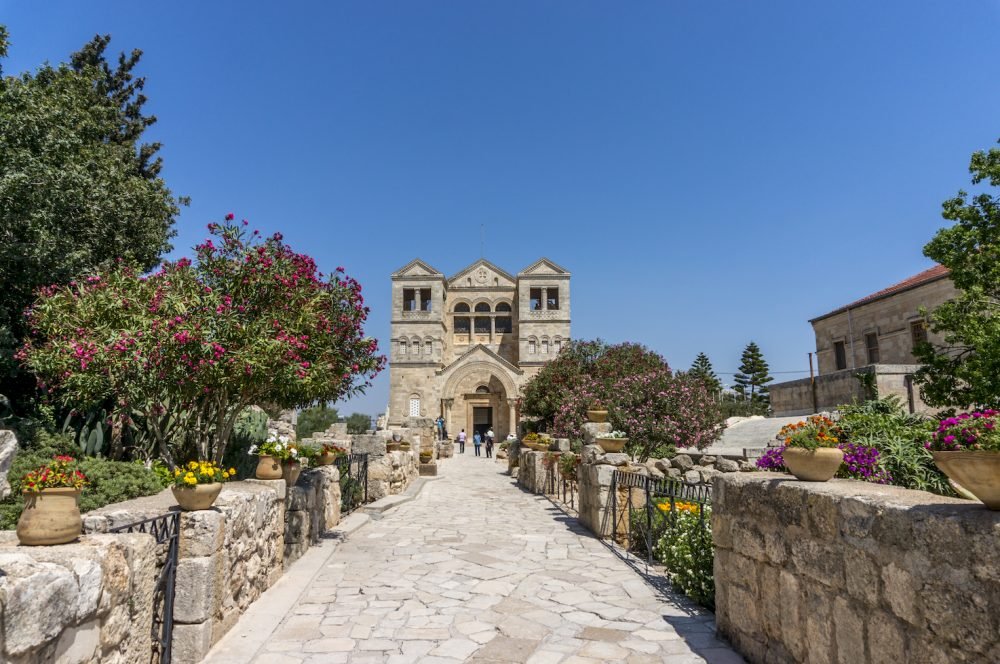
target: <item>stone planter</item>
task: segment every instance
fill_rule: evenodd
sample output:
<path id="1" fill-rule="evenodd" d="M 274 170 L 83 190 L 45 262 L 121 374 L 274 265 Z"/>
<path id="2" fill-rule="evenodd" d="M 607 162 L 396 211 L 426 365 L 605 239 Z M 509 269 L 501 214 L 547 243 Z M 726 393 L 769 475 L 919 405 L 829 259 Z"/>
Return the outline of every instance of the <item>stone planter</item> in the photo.
<path id="1" fill-rule="evenodd" d="M 971 450 L 961 450 L 959 451 L 940 451 L 932 453 L 935 463 L 950 479 L 975 496 L 991 510 L 1000 510 L 1000 453 L 996 452 Z"/>
<path id="2" fill-rule="evenodd" d="M 263 480 L 274 480 L 282 478 L 282 471 L 281 464 L 274 456 L 268 455 L 260 455 L 257 467 L 255 473 L 255 478 Z"/>
<path id="3" fill-rule="evenodd" d="M 607 422 L 608 416 L 608 410 L 595 409 L 597 410 L 587 410 L 587 418 L 589 422 L 598 423 L 603 423 Z"/>
<path id="4" fill-rule="evenodd" d="M 402 443 L 395 440 L 386 443 L 386 448 L 388 452 L 394 452 L 402 450 Z"/>
<path id="5" fill-rule="evenodd" d="M 335 461 L 337 457 L 336 453 L 332 452 L 322 452 L 316 459 L 317 465 L 322 466 L 332 465 Z"/>
<path id="6" fill-rule="evenodd" d="M 172 486 L 171 489 L 174 496 L 182 510 L 187 511 L 207 510 L 211 508 L 221 491 L 223 484 L 220 482 L 212 482 L 214 483 L 203 484 L 187 487 Z"/>
<path id="7" fill-rule="evenodd" d="M 421 464 L 427 464 L 431 462 L 434 456 L 430 455 L 425 455 L 421 454 L 419 458 Z"/>
<path id="8" fill-rule="evenodd" d="M 843 451 L 838 448 L 818 448 L 814 450 L 792 447 L 786 447 L 782 453 L 784 464 L 797 479 L 807 481 L 825 482 L 834 477 L 843 460 Z"/>
<path id="9" fill-rule="evenodd" d="M 82 528 L 82 520 L 78 505 L 78 501 L 81 491 L 71 487 L 43 489 L 39 492 L 28 492 L 24 494 L 25 506 L 17 524 L 16 531 L 20 544 L 30 546 L 63 544 L 73 541 L 80 535 Z"/>
<path id="10" fill-rule="evenodd" d="M 295 485 L 301 472 L 301 463 L 297 461 L 286 461 L 281 465 L 282 473 L 281 477 L 286 481 L 286 487 L 290 488 Z"/>
<path id="11" fill-rule="evenodd" d="M 618 453 L 623 451 L 625 446 L 628 441 L 628 438 L 609 438 L 597 437 L 597 443 L 605 453 Z"/>
<path id="12" fill-rule="evenodd" d="M 401 442 L 399 446 L 400 451 L 409 452 L 412 448 L 411 443 L 405 442 Z"/>

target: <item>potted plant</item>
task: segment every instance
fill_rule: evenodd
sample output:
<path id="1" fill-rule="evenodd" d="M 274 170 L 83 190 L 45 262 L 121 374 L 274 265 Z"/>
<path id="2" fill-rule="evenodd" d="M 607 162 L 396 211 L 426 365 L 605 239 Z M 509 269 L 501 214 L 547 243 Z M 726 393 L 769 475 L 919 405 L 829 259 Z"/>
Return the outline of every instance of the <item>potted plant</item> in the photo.
<path id="1" fill-rule="evenodd" d="M 621 452 L 629 440 L 625 432 L 615 430 L 608 433 L 601 434 L 597 439 L 597 443 L 605 453 L 614 453 Z"/>
<path id="2" fill-rule="evenodd" d="M 419 459 L 422 464 L 426 464 L 430 463 L 433 457 L 433 452 L 429 450 L 421 450 L 419 454 Z"/>
<path id="3" fill-rule="evenodd" d="M 398 439 L 398 435 L 394 433 L 392 440 L 386 442 L 386 448 L 388 452 L 401 451 L 403 443 Z"/>
<path id="4" fill-rule="evenodd" d="M 1000 510 L 1000 412 L 993 410 L 983 410 L 943 419 L 929 444 L 935 463 L 952 481 L 972 494 L 992 510 Z"/>
<path id="5" fill-rule="evenodd" d="M 223 483 L 235 476 L 235 469 L 231 468 L 227 470 L 210 461 L 192 461 L 184 466 L 175 469 L 171 489 L 174 496 L 182 510 L 187 511 L 205 510 L 211 508 L 221 491 Z"/>
<path id="6" fill-rule="evenodd" d="M 601 401 L 595 401 L 590 404 L 587 410 L 587 418 L 589 422 L 598 423 L 603 423 L 607 421 L 608 417 L 608 411 Z"/>
<path id="7" fill-rule="evenodd" d="M 410 442 L 409 442 L 404 441 L 399 443 L 399 447 L 400 451 L 408 452 L 412 450 L 412 446 Z"/>
<path id="8" fill-rule="evenodd" d="M 259 460 L 255 473 L 256 478 L 265 480 L 286 479 L 290 487 L 294 481 L 290 481 L 293 469 L 296 481 L 300 467 L 297 461 L 298 453 L 297 446 L 286 436 L 279 436 L 272 431 L 266 441 L 259 446 L 251 446 L 249 454 L 258 456 Z M 286 466 L 290 468 L 286 474 Z"/>
<path id="9" fill-rule="evenodd" d="M 82 522 L 78 503 L 82 488 L 89 483 L 85 475 L 77 469 L 75 458 L 67 456 L 55 456 L 50 464 L 29 472 L 22 477 L 21 484 L 25 504 L 16 528 L 17 536 L 21 545 L 52 545 L 70 542 L 78 537 L 82 529 Z"/>
<path id="10" fill-rule="evenodd" d="M 803 422 L 787 425 L 779 431 L 778 437 L 784 439 L 785 447 L 782 453 L 784 464 L 797 479 L 807 481 L 828 481 L 836 474 L 843 460 L 843 451 L 838 447 L 842 434 L 840 428 L 829 418 L 819 415 L 813 415 Z"/>
<path id="11" fill-rule="evenodd" d="M 577 475 L 577 469 L 580 463 L 580 457 L 572 452 L 569 452 L 562 455 L 559 459 L 559 467 L 561 475 L 566 479 L 575 479 Z"/>
<path id="12" fill-rule="evenodd" d="M 316 460 L 318 465 L 330 465 L 334 463 L 338 457 L 348 454 L 346 450 L 340 446 L 328 444 L 322 444 L 319 454 Z"/>
<path id="13" fill-rule="evenodd" d="M 557 464 L 561 454 L 560 452 L 549 451 L 542 457 L 542 466 L 548 471 L 553 471 Z"/>
<path id="14" fill-rule="evenodd" d="M 526 447 L 533 450 L 537 449 L 536 445 L 537 446 L 540 442 L 541 438 L 538 433 L 532 432 L 525 435 L 522 439 L 521 444 Z"/>

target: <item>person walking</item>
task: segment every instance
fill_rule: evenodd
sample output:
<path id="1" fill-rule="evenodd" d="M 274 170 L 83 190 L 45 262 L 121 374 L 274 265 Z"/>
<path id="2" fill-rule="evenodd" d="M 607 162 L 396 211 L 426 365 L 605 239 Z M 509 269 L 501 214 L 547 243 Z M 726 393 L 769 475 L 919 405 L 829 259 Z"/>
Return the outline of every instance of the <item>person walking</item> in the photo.
<path id="1" fill-rule="evenodd" d="M 485 434 L 486 456 L 488 458 L 492 458 L 492 454 L 494 442 L 494 433 L 491 427 Z"/>
<path id="2" fill-rule="evenodd" d="M 464 454 L 467 435 L 464 429 L 462 429 L 457 438 L 459 445 L 459 449 L 460 453 Z"/>
<path id="3" fill-rule="evenodd" d="M 481 456 L 480 450 L 482 442 L 481 434 L 477 431 L 475 431 L 473 439 L 475 452 L 475 456 Z"/>
<path id="4" fill-rule="evenodd" d="M 439 416 L 435 421 L 437 429 L 438 440 L 445 440 L 444 433 L 444 418 Z"/>

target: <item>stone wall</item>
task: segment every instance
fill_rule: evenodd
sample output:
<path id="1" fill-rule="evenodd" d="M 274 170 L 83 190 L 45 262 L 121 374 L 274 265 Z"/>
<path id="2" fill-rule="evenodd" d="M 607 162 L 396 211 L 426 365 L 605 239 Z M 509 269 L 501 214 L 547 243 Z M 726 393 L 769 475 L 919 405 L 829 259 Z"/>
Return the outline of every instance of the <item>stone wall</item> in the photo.
<path id="1" fill-rule="evenodd" d="M 418 463 L 419 455 L 415 449 L 408 452 L 404 451 L 388 452 L 383 456 L 375 457 L 369 457 L 368 472 L 368 501 L 374 501 L 389 495 L 401 494 L 419 475 Z"/>
<path id="2" fill-rule="evenodd" d="M 151 535 L 141 534 L 117 535 L 88 535 L 71 544 L 43 547 L 19 547 L 14 532 L 0 532 L 0 661 L 12 664 L 32 664 L 36 662 L 59 662 L 63 664 L 102 662 L 121 664 L 144 664 L 149 661 L 152 625 L 152 600 L 156 579 L 157 548 Z"/>
<path id="3" fill-rule="evenodd" d="M 826 373 L 815 377 L 816 409 L 813 404 L 812 385 L 809 378 L 800 379 L 769 385 L 769 391 L 774 417 L 792 417 L 833 410 L 856 399 L 863 401 L 866 397 L 863 387 L 855 376 L 861 373 L 874 373 L 879 397 L 896 396 L 900 398 L 904 407 L 913 412 L 928 412 L 932 410 L 921 399 L 918 386 L 913 384 L 912 377 L 920 365 L 907 364 L 901 365 L 877 364 L 859 368 Z"/>
<path id="4" fill-rule="evenodd" d="M 1000 514 L 971 501 L 945 498 L 926 493 L 842 479 L 823 483 L 797 482 L 784 475 L 768 473 L 733 473 L 716 479 L 713 507 L 713 534 L 716 548 L 715 573 L 718 630 L 751 662 L 803 662 L 859 664 L 916 662 L 936 664 L 1000 661 Z"/>
<path id="5" fill-rule="evenodd" d="M 286 568 L 305 553 L 311 545 L 317 544 L 325 531 L 337 525 L 340 521 L 341 503 L 340 475 L 337 466 L 329 465 L 316 468 L 303 470 L 295 486 L 288 489 L 285 505 L 284 564 Z"/>

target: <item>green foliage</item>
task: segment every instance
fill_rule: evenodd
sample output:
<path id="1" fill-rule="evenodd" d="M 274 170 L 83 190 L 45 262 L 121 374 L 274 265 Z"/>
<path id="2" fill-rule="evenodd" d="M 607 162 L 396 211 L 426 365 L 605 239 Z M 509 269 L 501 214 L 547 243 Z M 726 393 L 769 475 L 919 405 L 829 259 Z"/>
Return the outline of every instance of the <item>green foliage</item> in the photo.
<path id="1" fill-rule="evenodd" d="M 103 456 L 105 441 L 111 438 L 111 428 L 107 411 L 103 408 L 98 409 L 94 408 L 84 414 L 72 410 L 63 423 L 62 433 L 68 433 L 73 432 L 75 442 L 79 448 L 81 454 L 88 456 Z"/>
<path id="2" fill-rule="evenodd" d="M 326 431 L 331 425 L 340 421 L 338 411 L 334 408 L 328 406 L 324 404 L 307 408 L 298 413 L 296 428 L 296 435 L 299 440 L 311 437 L 314 433 Z"/>
<path id="3" fill-rule="evenodd" d="M 984 191 L 971 197 L 961 190 L 957 196 L 944 202 L 942 216 L 955 224 L 940 230 L 924 248 L 924 254 L 948 268 L 952 279 L 961 294 L 929 313 L 930 330 L 942 336 L 942 341 L 936 344 L 924 343 L 914 350 L 915 354 L 924 365 L 916 374 L 924 401 L 933 406 L 967 409 L 1000 407 L 1000 310 L 997 305 L 1000 300 L 1000 195 Z M 980 151 L 973 154 L 969 168 L 973 184 L 988 182 L 991 187 L 1000 187 L 1000 148 L 991 148 L 988 152 Z"/>
<path id="4" fill-rule="evenodd" d="M 711 363 L 706 353 L 700 352 L 694 361 L 688 375 L 699 378 L 705 382 L 710 393 L 714 395 L 719 392 L 722 388 L 721 382 L 715 373 Z"/>
<path id="5" fill-rule="evenodd" d="M 735 386 L 734 388 L 737 393 L 752 402 L 769 403 L 769 398 L 767 384 L 774 379 L 768 375 L 769 368 L 760 349 L 755 342 L 751 341 L 745 348 L 741 357 L 741 364 L 738 372 L 734 377 Z"/>
<path id="6" fill-rule="evenodd" d="M 80 499 L 80 508 L 83 513 L 109 504 L 157 493 L 169 485 L 169 480 L 162 472 L 147 468 L 140 462 L 111 461 L 99 458 L 81 458 L 77 466 L 87 477 L 90 483 L 84 490 Z M 0 503 L 0 529 L 14 529 L 23 507 L 20 479 L 24 474 L 50 462 L 54 455 L 78 455 L 79 449 L 70 435 L 41 433 L 32 450 L 22 450 L 15 458 L 8 477 L 12 488 L 12 495 Z"/>
<path id="7" fill-rule="evenodd" d="M 706 505 L 700 515 L 697 508 L 679 509 L 665 514 L 662 534 L 656 544 L 654 556 L 665 565 L 672 585 L 696 602 L 708 608 L 714 608 L 715 595 L 714 576 L 714 553 L 711 526 L 711 508 Z"/>
<path id="8" fill-rule="evenodd" d="M 259 446 L 269 437 L 267 428 L 268 414 L 259 408 L 251 407 L 243 410 L 237 418 L 231 442 L 227 447 L 222 464 L 225 468 L 236 468 L 236 478 L 242 479 L 249 478 L 254 476 L 258 459 L 256 455 L 249 455 L 248 450 L 253 446 Z"/>
<path id="9" fill-rule="evenodd" d="M 752 401 L 744 399 L 734 399 L 723 393 L 722 399 L 717 403 L 721 414 L 724 420 L 730 417 L 748 417 L 756 415 L 760 415 L 764 416 L 768 414 L 769 408 L 768 403 L 761 401 Z"/>
<path id="10" fill-rule="evenodd" d="M 592 341 L 572 340 L 566 343 L 556 358 L 545 365 L 539 373 L 527 382 L 522 391 L 521 411 L 523 415 L 538 419 L 536 426 L 551 425 L 569 393 L 583 383 L 598 358 L 606 352 L 608 345 L 598 338 Z"/>
<path id="11" fill-rule="evenodd" d="M 362 434 L 369 430 L 371 426 L 371 418 L 367 415 L 360 413 L 354 413 L 346 418 L 347 430 L 349 434 Z"/>
<path id="12" fill-rule="evenodd" d="M 0 79 L 0 291 L 5 295 L 0 302 L 0 391 L 12 399 L 19 413 L 28 412 L 35 392 L 34 380 L 20 372 L 12 357 L 28 329 L 22 315 L 38 288 L 55 283 L 63 284 L 98 269 L 107 269 L 119 259 L 138 265 L 144 272 L 157 264 L 160 255 L 169 250 L 173 222 L 183 201 L 173 195 L 159 175 L 160 161 L 154 157 L 160 145 L 140 143 L 141 134 L 156 118 L 144 114 L 143 78 L 133 78 L 141 53 L 121 56 L 113 67 L 104 56 L 110 38 L 97 36 L 72 58 L 71 64 L 44 65 L 34 72 Z"/>
<path id="13" fill-rule="evenodd" d="M 892 396 L 882 399 L 871 400 L 840 407 L 841 417 L 838 423 L 844 433 L 845 438 L 855 445 L 862 445 L 876 448 L 879 452 L 878 465 L 891 476 L 891 484 L 911 489 L 921 490 L 947 496 L 954 495 L 946 477 L 934 464 L 932 454 L 925 446 L 936 427 L 933 420 L 918 415 L 905 412 L 898 397 Z"/>

